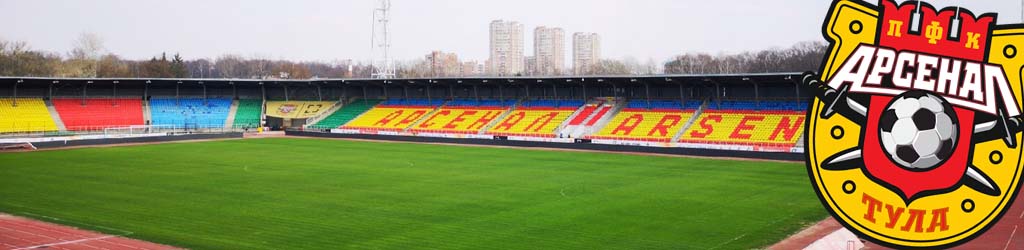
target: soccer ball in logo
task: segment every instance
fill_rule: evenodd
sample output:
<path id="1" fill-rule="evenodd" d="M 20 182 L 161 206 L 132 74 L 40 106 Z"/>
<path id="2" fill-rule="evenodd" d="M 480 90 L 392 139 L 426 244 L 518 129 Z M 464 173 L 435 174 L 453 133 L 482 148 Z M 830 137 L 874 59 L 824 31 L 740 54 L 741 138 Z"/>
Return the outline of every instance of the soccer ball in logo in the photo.
<path id="1" fill-rule="evenodd" d="M 951 105 L 943 98 L 924 91 L 915 90 L 906 92 L 894 98 L 885 109 L 879 121 L 880 137 L 884 151 L 891 160 L 906 169 L 917 171 L 924 171 L 932 169 L 946 160 L 952 155 L 957 137 L 958 119 Z"/>

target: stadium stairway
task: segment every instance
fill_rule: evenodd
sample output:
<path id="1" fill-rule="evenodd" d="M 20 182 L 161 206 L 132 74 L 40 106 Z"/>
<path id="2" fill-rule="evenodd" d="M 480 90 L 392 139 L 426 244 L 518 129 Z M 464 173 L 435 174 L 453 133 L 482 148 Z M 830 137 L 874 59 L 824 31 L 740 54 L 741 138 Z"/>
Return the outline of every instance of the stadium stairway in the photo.
<path id="1" fill-rule="evenodd" d="M 672 138 L 671 142 L 678 142 L 685 132 L 690 129 L 693 125 L 703 113 L 707 109 L 708 105 L 707 101 L 700 101 L 700 105 L 691 118 L 676 135 Z"/>
<path id="2" fill-rule="evenodd" d="M 625 108 L 626 101 L 618 98 L 606 98 L 603 104 L 603 109 L 599 109 L 594 112 L 591 117 L 587 118 L 584 123 L 575 130 L 571 132 L 570 137 L 577 138 L 586 137 L 595 133 L 605 126 L 620 112 Z"/>
<path id="3" fill-rule="evenodd" d="M 509 110 L 498 117 L 492 122 L 479 131 L 478 134 L 483 135 L 484 135 L 502 121 L 507 120 L 508 116 L 516 112 L 518 105 L 519 107 L 519 103 L 520 102 L 516 101 L 509 108 Z"/>
<path id="4" fill-rule="evenodd" d="M 151 124 L 152 122 L 152 117 L 151 106 L 149 101 L 143 99 L 142 101 L 143 115 L 143 120 L 145 124 Z"/>
<path id="5" fill-rule="evenodd" d="M 237 110 L 238 110 L 239 101 L 237 100 L 232 100 L 231 106 L 230 106 L 229 110 L 228 115 L 225 121 L 224 128 L 229 128 L 227 129 L 233 128 L 233 126 Z"/>
<path id="6" fill-rule="evenodd" d="M 67 131 L 67 128 L 63 122 L 52 101 L 53 100 L 45 99 L 44 101 L 51 115 L 52 114 L 57 114 L 51 116 L 54 122 L 58 129 L 58 131 L 65 132 Z"/>
<path id="7" fill-rule="evenodd" d="M 573 114 L 569 116 L 564 124 L 560 125 L 560 127 L 556 130 L 558 134 L 572 135 L 574 131 L 584 124 L 588 120 L 594 115 L 595 111 L 603 105 L 604 101 L 598 98 L 594 98 L 577 109 Z"/>

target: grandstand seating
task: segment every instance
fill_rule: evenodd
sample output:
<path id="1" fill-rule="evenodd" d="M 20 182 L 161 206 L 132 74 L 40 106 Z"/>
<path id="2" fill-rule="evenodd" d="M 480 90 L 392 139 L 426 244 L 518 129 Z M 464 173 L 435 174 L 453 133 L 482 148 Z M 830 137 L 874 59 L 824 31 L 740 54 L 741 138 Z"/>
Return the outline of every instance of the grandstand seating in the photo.
<path id="1" fill-rule="evenodd" d="M 597 110 L 597 109 L 602 106 L 598 105 L 589 104 L 584 107 L 583 108 L 579 114 L 570 121 L 568 125 L 580 125 Z"/>
<path id="2" fill-rule="evenodd" d="M 347 123 L 371 109 L 376 105 L 382 101 L 380 100 L 357 100 L 339 109 L 314 125 L 312 127 L 321 128 L 337 128 Z"/>
<path id="3" fill-rule="evenodd" d="M 223 127 L 228 115 L 232 101 L 229 99 L 221 99 L 213 98 L 205 100 L 201 98 L 182 98 L 178 99 L 170 98 L 155 98 L 150 101 L 150 107 L 152 115 L 152 125 L 166 125 L 178 127 L 197 128 L 216 128 Z"/>
<path id="4" fill-rule="evenodd" d="M 409 127 L 435 109 L 445 101 L 439 100 L 431 100 L 433 101 L 412 99 L 408 100 L 400 99 L 393 99 L 384 101 L 346 124 L 341 128 L 350 129 L 356 129 L 366 131 L 401 131 Z"/>
<path id="5" fill-rule="evenodd" d="M 683 133 L 679 142 L 750 145 L 775 146 L 793 146 L 802 135 L 805 121 L 804 111 L 806 104 L 795 102 L 769 101 L 763 101 L 758 108 L 755 102 L 745 101 L 723 101 L 721 106 L 723 109 L 705 111 L 688 130 Z"/>
<path id="6" fill-rule="evenodd" d="M 473 134 L 479 132 L 504 114 L 514 102 L 510 101 L 501 101 L 493 100 L 487 101 L 465 100 L 453 100 L 448 103 L 437 111 L 429 115 L 424 119 L 412 126 L 410 130 L 416 132 L 462 133 L 467 134 Z"/>
<path id="7" fill-rule="evenodd" d="M 58 98 L 51 100 L 54 106 L 66 128 L 71 131 L 92 130 L 102 129 L 112 127 L 120 127 L 132 125 L 145 125 L 142 101 L 140 98 L 129 98 L 111 99 L 107 98 L 97 99 L 67 98 Z"/>
<path id="8" fill-rule="evenodd" d="M 597 139 L 616 139 L 661 142 L 670 142 L 673 138 L 687 123 L 693 116 L 696 110 L 701 105 L 701 101 L 692 101 L 684 103 L 678 100 L 634 100 L 629 103 L 599 131 L 588 138 Z M 598 110 L 599 114 L 609 111 L 611 107 L 606 107 L 602 110 Z M 594 119 L 587 125 L 591 125 L 599 119 Z"/>
<path id="9" fill-rule="evenodd" d="M 595 139 L 616 139 L 646 141 L 661 142 L 669 142 L 683 127 L 692 117 L 694 111 L 672 110 L 652 110 L 627 108 L 621 111 L 602 129 L 597 133 L 589 137 Z"/>
<path id="10" fill-rule="evenodd" d="M 235 128 L 254 128 L 259 127 L 262 116 L 262 100 L 250 99 L 238 99 L 238 104 L 232 126 Z"/>
<path id="11" fill-rule="evenodd" d="M 58 129 L 44 101 L 38 98 L 0 98 L 0 133 L 21 132 L 36 132 L 57 131 Z M 13 105 L 16 101 L 17 105 Z"/>
<path id="12" fill-rule="evenodd" d="M 266 105 L 266 114 L 268 117 L 289 118 L 296 118 L 303 119 L 317 116 L 332 109 L 336 102 L 330 101 L 268 101 Z"/>
<path id="13" fill-rule="evenodd" d="M 559 126 L 575 112 L 575 108 L 554 108 L 532 107 L 518 109 L 513 111 L 502 120 L 495 124 L 487 133 L 493 135 L 516 136 L 547 137 L 556 137 L 555 133 Z"/>

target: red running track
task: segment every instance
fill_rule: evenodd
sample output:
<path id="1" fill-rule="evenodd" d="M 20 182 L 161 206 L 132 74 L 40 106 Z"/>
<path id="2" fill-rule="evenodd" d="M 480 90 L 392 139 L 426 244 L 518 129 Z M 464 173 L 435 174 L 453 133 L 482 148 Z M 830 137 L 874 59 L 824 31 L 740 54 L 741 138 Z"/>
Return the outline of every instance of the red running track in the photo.
<path id="1" fill-rule="evenodd" d="M 0 213 L 0 249 L 18 250 L 37 249 L 75 250 L 116 249 L 161 249 L 181 249 L 175 247 L 131 239 L 120 236 L 110 235 L 49 223 L 29 219 Z"/>
<path id="2" fill-rule="evenodd" d="M 995 225 L 984 233 L 971 241 L 956 247 L 953 249 L 974 249 L 997 250 L 1017 250 L 1024 249 L 1024 190 L 1021 190 L 1012 206 Z M 815 241 L 843 227 L 830 216 L 828 219 L 824 220 L 809 228 L 767 248 L 770 249 L 803 249 L 811 244 Z M 866 241 L 863 250 L 890 249 L 876 244 L 875 244 Z"/>

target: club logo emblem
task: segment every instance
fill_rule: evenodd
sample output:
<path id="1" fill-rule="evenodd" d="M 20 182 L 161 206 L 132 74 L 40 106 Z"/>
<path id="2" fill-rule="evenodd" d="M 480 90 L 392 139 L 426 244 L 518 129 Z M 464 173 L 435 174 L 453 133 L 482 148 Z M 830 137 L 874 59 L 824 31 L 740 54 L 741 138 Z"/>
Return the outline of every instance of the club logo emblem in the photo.
<path id="1" fill-rule="evenodd" d="M 1017 57 L 1017 47 L 1024 48 L 1024 25 L 996 25 L 997 14 L 976 15 L 964 8 L 952 7 L 938 9 L 924 2 L 910 1 L 899 4 L 892 0 L 880 0 L 878 6 L 856 0 L 836 0 L 822 28 L 831 45 L 819 74 L 809 73 L 802 79 L 814 95 L 809 111 L 805 142 L 809 176 L 823 204 L 838 221 L 861 237 L 886 246 L 900 248 L 948 248 L 971 240 L 989 228 L 1008 210 L 1020 188 L 1024 166 L 1020 160 L 1024 149 L 1020 142 L 1024 124 L 1021 114 L 1023 57 Z"/>
<path id="2" fill-rule="evenodd" d="M 296 110 L 297 108 L 297 106 L 293 104 L 283 104 L 278 108 L 278 112 L 281 114 L 288 114 Z"/>

